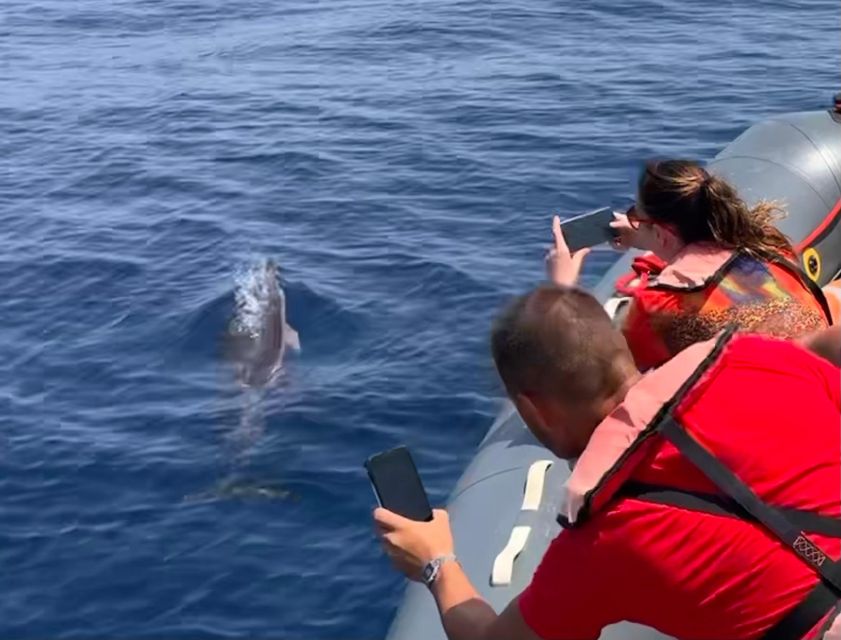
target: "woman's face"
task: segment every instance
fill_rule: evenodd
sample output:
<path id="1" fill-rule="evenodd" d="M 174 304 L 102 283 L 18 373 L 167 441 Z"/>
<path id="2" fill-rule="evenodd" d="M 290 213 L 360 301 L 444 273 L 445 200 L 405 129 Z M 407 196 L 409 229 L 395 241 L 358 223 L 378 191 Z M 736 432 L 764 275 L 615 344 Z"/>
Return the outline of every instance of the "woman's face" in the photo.
<path id="1" fill-rule="evenodd" d="M 648 216 L 638 201 L 628 212 L 628 220 L 636 234 L 636 246 L 653 252 L 662 259 L 668 261 L 672 259 L 685 245 L 671 225 L 658 222 Z"/>

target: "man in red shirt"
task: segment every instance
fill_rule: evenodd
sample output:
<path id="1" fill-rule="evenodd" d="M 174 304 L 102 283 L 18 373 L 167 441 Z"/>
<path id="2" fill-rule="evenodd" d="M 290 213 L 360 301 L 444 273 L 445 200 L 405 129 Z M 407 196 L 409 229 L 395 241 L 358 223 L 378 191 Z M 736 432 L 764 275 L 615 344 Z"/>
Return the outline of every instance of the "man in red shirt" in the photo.
<path id="1" fill-rule="evenodd" d="M 437 603 L 446 633 L 451 640 L 597 638 L 604 626 L 624 620 L 641 623 L 678 638 L 814 638 L 831 627 L 841 590 L 841 571 L 835 561 L 841 550 L 841 333 L 839 326 L 804 340 L 804 345 L 747 334 L 695 345 L 644 377 L 639 372 L 623 338 L 594 297 L 575 288 L 543 287 L 516 300 L 498 319 L 492 337 L 493 356 L 506 390 L 534 436 L 559 457 L 578 460 L 568 484 L 564 517 L 570 524 L 552 543 L 528 587 L 498 616 L 479 595 L 453 556 L 453 543 L 446 512 L 436 509 L 433 522 L 413 522 L 381 508 L 373 512 L 387 555 L 408 577 L 426 581 Z"/>

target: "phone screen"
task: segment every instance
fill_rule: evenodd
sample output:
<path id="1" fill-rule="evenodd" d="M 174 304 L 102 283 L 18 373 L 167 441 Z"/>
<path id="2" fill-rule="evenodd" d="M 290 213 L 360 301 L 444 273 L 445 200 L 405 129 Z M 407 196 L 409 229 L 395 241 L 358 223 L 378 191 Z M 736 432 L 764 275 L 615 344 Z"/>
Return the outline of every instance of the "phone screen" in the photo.
<path id="1" fill-rule="evenodd" d="M 614 219 L 613 211 L 609 206 L 576 217 L 563 220 L 561 226 L 564 238 L 570 251 L 573 252 L 586 247 L 590 247 L 609 242 L 616 236 L 610 224 Z"/>
<path id="2" fill-rule="evenodd" d="M 403 446 L 395 449 L 377 454 L 368 459 L 365 465 L 380 506 L 412 520 L 421 521 L 428 521 L 432 519 L 432 511 L 423 485 L 408 449 Z"/>

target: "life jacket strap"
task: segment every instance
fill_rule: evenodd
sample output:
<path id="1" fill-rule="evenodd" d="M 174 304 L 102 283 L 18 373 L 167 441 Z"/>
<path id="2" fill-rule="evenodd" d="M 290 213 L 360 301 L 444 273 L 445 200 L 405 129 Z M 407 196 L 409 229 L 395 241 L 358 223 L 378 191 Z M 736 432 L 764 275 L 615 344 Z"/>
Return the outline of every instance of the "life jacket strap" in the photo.
<path id="1" fill-rule="evenodd" d="M 762 640 L 796 640 L 802 638 L 826 616 L 827 620 L 820 630 L 816 638 L 820 640 L 829 629 L 837 616 L 841 601 L 836 593 L 823 581 L 819 581 L 810 593 L 762 636 Z"/>
<path id="2" fill-rule="evenodd" d="M 769 261 L 788 270 L 796 276 L 815 299 L 822 311 L 829 326 L 833 326 L 833 315 L 830 305 L 824 292 L 820 286 L 814 281 L 796 264 L 782 256 L 775 255 L 769 257 Z"/>
<path id="3" fill-rule="evenodd" d="M 659 433 L 670 442 L 723 493 L 797 555 L 818 574 L 819 582 L 817 587 L 764 636 L 764 640 L 799 639 L 816 625 L 836 607 L 841 599 L 841 563 L 832 559 L 805 535 L 803 528 L 794 523 L 787 514 L 765 502 L 721 461 L 699 442 L 669 413 L 658 426 Z"/>
<path id="4" fill-rule="evenodd" d="M 735 501 L 727 496 L 697 492 L 631 481 L 626 483 L 617 494 L 617 498 L 627 498 L 725 517 L 735 518 L 755 522 L 755 518 Z M 819 638 L 828 630 L 841 610 L 841 601 L 833 590 L 822 579 L 801 603 L 793 608 L 764 635 L 762 640 L 788 640 L 801 638 L 813 628 L 835 606 L 834 615 L 830 615 L 820 633 Z M 774 507 L 780 513 L 804 531 L 841 539 L 841 519 L 823 516 L 800 509 Z"/>

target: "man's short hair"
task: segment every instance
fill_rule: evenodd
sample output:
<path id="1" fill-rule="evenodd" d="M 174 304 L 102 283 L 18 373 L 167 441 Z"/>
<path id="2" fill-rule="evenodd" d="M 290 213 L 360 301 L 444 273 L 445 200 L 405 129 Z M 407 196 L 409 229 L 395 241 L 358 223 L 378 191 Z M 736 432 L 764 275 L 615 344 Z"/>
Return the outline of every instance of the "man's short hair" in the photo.
<path id="1" fill-rule="evenodd" d="M 633 360 L 622 334 L 614 328 L 611 320 L 599 302 L 590 294 L 578 288 L 545 285 L 517 298 L 500 313 L 493 326 L 491 341 L 492 354 L 499 374 L 510 396 L 521 394 L 552 395 L 562 400 L 587 402 L 614 395 L 625 381 Z"/>

